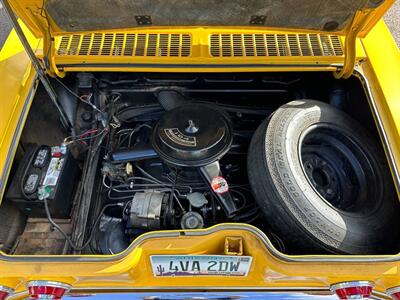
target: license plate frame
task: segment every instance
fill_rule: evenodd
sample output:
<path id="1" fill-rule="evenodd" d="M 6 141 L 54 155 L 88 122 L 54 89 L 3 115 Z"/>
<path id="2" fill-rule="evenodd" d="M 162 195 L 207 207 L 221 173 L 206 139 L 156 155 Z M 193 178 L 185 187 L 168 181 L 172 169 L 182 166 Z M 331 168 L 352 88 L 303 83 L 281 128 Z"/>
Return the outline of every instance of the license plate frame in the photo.
<path id="1" fill-rule="evenodd" d="M 155 277 L 195 276 L 217 276 L 240 277 L 244 277 L 248 276 L 253 260 L 251 256 L 240 256 L 218 255 L 151 255 L 150 259 L 153 275 Z"/>

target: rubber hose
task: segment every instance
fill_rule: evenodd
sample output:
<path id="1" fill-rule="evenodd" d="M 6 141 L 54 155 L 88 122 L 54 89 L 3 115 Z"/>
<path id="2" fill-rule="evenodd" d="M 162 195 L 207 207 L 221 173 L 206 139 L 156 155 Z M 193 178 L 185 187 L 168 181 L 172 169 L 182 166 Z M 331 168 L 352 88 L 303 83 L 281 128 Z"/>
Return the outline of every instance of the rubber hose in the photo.
<path id="1" fill-rule="evenodd" d="M 166 90 L 164 91 L 160 91 L 158 94 L 158 100 L 161 106 L 167 111 L 171 110 L 177 107 L 181 106 L 186 103 L 185 102 L 184 97 L 179 93 L 175 91 Z"/>

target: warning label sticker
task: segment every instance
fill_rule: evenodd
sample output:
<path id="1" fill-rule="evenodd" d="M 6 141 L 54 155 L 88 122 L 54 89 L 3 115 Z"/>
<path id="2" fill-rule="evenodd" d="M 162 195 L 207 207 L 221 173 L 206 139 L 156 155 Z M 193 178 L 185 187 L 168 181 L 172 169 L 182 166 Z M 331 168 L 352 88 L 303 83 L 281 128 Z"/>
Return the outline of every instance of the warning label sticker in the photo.
<path id="1" fill-rule="evenodd" d="M 57 183 L 64 162 L 64 158 L 61 158 L 53 157 L 50 162 L 49 166 L 47 170 L 43 185 L 48 186 L 55 186 Z"/>

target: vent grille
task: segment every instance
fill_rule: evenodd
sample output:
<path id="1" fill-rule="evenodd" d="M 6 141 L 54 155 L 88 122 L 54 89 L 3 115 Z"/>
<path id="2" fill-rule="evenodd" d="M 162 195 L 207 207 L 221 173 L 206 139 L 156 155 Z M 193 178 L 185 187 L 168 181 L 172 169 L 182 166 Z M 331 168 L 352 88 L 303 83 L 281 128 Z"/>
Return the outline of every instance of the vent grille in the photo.
<path id="1" fill-rule="evenodd" d="M 160 34 L 156 33 L 152 34 L 120 33 L 96 33 L 84 35 L 70 35 L 61 37 L 57 52 L 60 56 L 83 56 L 87 55 L 96 56 L 132 56 L 155 57 L 187 57 L 191 55 L 191 36 L 188 34 Z"/>
<path id="2" fill-rule="evenodd" d="M 261 56 L 343 56 L 343 48 L 339 37 L 335 35 L 313 34 L 212 34 L 210 37 L 210 54 L 214 57 L 237 57 L 244 56 L 248 57 Z"/>

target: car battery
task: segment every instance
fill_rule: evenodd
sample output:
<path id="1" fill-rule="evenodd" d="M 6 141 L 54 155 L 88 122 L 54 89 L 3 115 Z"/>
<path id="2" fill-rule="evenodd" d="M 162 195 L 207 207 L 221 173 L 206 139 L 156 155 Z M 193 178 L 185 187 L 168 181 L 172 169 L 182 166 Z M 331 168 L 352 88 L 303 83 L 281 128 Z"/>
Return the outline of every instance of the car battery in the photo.
<path id="1" fill-rule="evenodd" d="M 50 213 L 52 218 L 69 218 L 70 212 L 72 206 L 74 190 L 79 170 L 76 161 L 66 147 L 62 146 L 56 146 L 52 147 L 43 145 L 28 148 L 19 164 L 6 194 L 6 199 L 14 203 L 26 214 L 32 217 L 46 217 L 46 213 L 43 200 L 43 193 L 45 192 Z"/>

